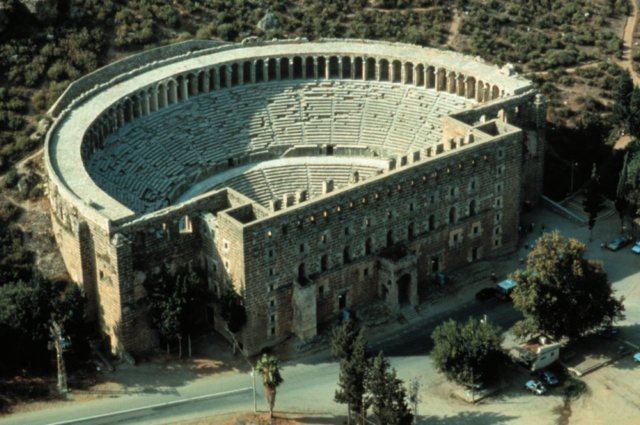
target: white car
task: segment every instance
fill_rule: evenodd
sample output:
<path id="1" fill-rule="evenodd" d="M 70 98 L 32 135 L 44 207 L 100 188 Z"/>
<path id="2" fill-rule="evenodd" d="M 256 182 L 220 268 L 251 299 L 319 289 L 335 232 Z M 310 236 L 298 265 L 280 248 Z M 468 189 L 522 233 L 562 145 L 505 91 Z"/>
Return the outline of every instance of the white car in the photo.
<path id="1" fill-rule="evenodd" d="M 634 245 L 631 249 L 632 252 L 636 254 L 640 255 L 640 241 L 639 241 L 634 244 Z"/>

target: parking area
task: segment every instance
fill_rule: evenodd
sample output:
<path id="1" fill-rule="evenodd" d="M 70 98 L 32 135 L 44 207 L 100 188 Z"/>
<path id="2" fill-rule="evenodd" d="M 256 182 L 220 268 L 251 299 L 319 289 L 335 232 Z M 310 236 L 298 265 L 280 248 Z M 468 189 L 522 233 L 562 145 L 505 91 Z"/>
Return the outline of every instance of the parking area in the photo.
<path id="1" fill-rule="evenodd" d="M 524 388 L 525 383 L 532 378 L 528 371 L 520 367 L 510 368 L 506 378 L 508 387 L 497 395 L 473 405 L 452 397 L 453 386 L 434 370 L 431 364 L 426 368 L 421 364 L 421 380 L 425 387 L 421 390 L 423 423 L 440 424 L 599 424 L 634 425 L 640 423 L 640 364 L 633 362 L 632 353 L 640 350 L 640 256 L 631 252 L 631 244 L 615 253 L 600 247 L 602 243 L 611 240 L 620 234 L 620 222 L 617 215 L 611 215 L 597 222 L 590 242 L 588 228 L 574 223 L 544 208 L 539 208 L 524 216 L 523 225 L 533 224 L 533 231 L 529 233 L 516 254 L 496 262 L 494 268 L 504 277 L 503 270 L 520 266 L 532 245 L 542 232 L 557 230 L 566 236 L 576 238 L 588 245 L 588 258 L 601 260 L 612 282 L 616 295 L 625 297 L 626 318 L 618 324 L 619 332 L 609 343 L 614 351 L 623 340 L 638 346 L 620 358 L 576 380 L 560 375 L 562 383 L 542 396 L 533 394 Z M 415 375 L 415 369 L 405 362 L 399 371 L 401 377 Z"/>

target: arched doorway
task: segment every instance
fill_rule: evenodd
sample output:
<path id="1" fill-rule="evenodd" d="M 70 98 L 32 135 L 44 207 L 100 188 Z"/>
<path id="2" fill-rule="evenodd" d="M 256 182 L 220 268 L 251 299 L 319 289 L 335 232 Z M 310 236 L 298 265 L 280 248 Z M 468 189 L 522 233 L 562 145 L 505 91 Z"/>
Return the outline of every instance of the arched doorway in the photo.
<path id="1" fill-rule="evenodd" d="M 410 274 L 406 273 L 400 277 L 397 281 L 398 304 L 401 306 L 410 304 L 411 277 Z"/>

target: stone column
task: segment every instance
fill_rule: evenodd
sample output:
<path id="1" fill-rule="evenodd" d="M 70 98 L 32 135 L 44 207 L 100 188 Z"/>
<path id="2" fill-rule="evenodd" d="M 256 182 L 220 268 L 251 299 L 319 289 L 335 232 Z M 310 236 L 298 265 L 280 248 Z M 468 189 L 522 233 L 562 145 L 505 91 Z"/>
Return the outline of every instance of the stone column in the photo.
<path id="1" fill-rule="evenodd" d="M 355 71 L 356 73 L 355 66 L 355 58 L 353 57 L 348 57 L 348 59 L 350 63 L 350 79 L 355 80 L 356 78 Z"/>
<path id="2" fill-rule="evenodd" d="M 250 81 L 253 85 L 256 81 L 256 74 L 257 60 L 253 60 L 251 63 L 250 74 Z"/>
<path id="3" fill-rule="evenodd" d="M 152 90 L 151 95 L 151 99 L 150 108 L 151 112 L 154 112 L 158 110 L 158 88 L 157 86 L 153 86 L 151 90 Z"/>
<path id="4" fill-rule="evenodd" d="M 318 79 L 318 73 L 319 75 L 318 66 L 318 58 L 319 57 L 315 56 L 313 58 L 314 77 L 314 79 Z"/>
<path id="5" fill-rule="evenodd" d="M 177 81 L 173 81 L 174 84 L 172 84 L 171 89 L 171 97 L 172 97 L 174 102 L 177 103 L 178 101 L 178 88 Z"/>
<path id="6" fill-rule="evenodd" d="M 406 63 L 401 63 L 400 70 L 401 74 L 400 79 L 401 84 L 406 84 Z"/>
<path id="7" fill-rule="evenodd" d="M 281 58 L 279 57 L 277 58 L 276 59 L 276 80 L 281 80 Z"/>
<path id="8" fill-rule="evenodd" d="M 375 59 L 375 79 L 376 81 L 380 81 L 381 77 L 380 66 L 380 61 L 377 59 Z"/>
<path id="9" fill-rule="evenodd" d="M 418 86 L 419 79 L 419 75 L 418 66 L 415 66 L 414 64 L 413 71 L 413 84 L 417 86 Z"/>
<path id="10" fill-rule="evenodd" d="M 209 69 L 207 69 L 203 71 L 203 91 L 206 93 L 210 92 L 210 86 Z"/>
<path id="11" fill-rule="evenodd" d="M 269 58 L 266 58 L 263 63 L 263 81 L 269 81 Z"/>
<path id="12" fill-rule="evenodd" d="M 182 85 L 181 89 L 183 96 L 183 101 L 188 99 L 189 97 L 188 80 L 188 76 L 183 76 L 182 81 Z"/>
<path id="13" fill-rule="evenodd" d="M 220 68 L 216 66 L 215 68 L 214 66 L 214 81 L 213 88 L 216 89 L 220 89 L 221 78 L 220 77 Z"/>
<path id="14" fill-rule="evenodd" d="M 146 90 L 143 94 L 143 115 L 149 115 L 150 113 L 150 102 L 149 95 L 147 91 Z"/>
<path id="15" fill-rule="evenodd" d="M 307 70 L 306 65 L 307 61 L 307 57 L 302 57 L 301 71 L 301 75 L 302 79 L 306 79 L 307 77 Z"/>
<path id="16" fill-rule="evenodd" d="M 339 70 L 338 75 L 340 79 L 342 79 L 344 78 L 343 65 L 343 58 L 344 57 L 340 56 L 336 59 L 338 59 L 338 64 Z"/>
<path id="17" fill-rule="evenodd" d="M 366 57 L 362 57 L 362 79 L 363 81 L 367 79 L 368 71 L 368 57 L 364 56 Z"/>
<path id="18" fill-rule="evenodd" d="M 119 128 L 123 127 L 125 122 L 124 113 L 123 107 L 122 104 L 118 104 L 116 108 L 118 108 L 116 110 L 118 125 Z"/>
<path id="19" fill-rule="evenodd" d="M 160 97 L 161 95 L 163 107 L 166 107 L 168 104 L 168 89 L 167 85 L 162 85 L 161 88 Z"/>
<path id="20" fill-rule="evenodd" d="M 226 87 L 231 87 L 232 85 L 232 65 L 231 67 L 228 63 L 225 69 L 226 74 L 225 78 L 226 82 Z"/>
<path id="21" fill-rule="evenodd" d="M 330 77 L 330 57 L 325 57 L 325 74 L 324 78 L 328 80 Z"/>
<path id="22" fill-rule="evenodd" d="M 288 68 L 289 79 L 293 79 L 294 77 L 294 71 L 293 73 L 294 67 L 293 65 L 294 57 L 290 58 L 289 57 Z"/>

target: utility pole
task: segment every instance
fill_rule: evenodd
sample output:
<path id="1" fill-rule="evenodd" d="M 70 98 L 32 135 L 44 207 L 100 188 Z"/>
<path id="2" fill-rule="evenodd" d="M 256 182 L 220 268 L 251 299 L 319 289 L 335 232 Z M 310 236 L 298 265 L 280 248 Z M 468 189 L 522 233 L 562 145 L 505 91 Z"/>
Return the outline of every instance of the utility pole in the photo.
<path id="1" fill-rule="evenodd" d="M 420 401 L 419 392 L 420 385 L 418 380 L 419 379 L 415 378 L 410 381 L 409 388 L 409 400 L 412 405 L 413 409 L 413 425 L 417 424 L 418 412 L 418 405 Z"/>
<path id="2" fill-rule="evenodd" d="M 64 350 L 68 347 L 68 342 L 64 339 L 61 328 L 57 322 L 53 321 L 50 330 L 53 341 L 53 347 L 56 351 L 57 373 L 57 387 L 60 395 L 64 396 L 68 393 L 67 378 L 65 365 L 63 355 Z"/>

